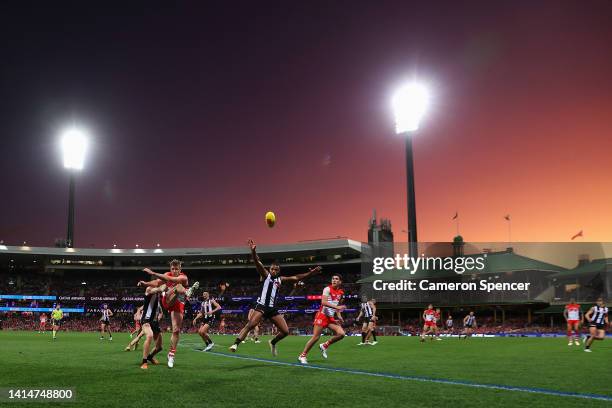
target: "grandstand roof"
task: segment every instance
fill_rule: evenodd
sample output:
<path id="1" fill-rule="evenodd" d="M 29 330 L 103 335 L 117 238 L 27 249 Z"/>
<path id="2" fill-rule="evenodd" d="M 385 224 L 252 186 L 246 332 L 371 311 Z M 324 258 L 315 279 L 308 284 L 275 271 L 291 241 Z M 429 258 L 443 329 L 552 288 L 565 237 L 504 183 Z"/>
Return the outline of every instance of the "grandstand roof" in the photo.
<path id="1" fill-rule="evenodd" d="M 102 257 L 106 256 L 119 257 L 123 256 L 136 257 L 141 256 L 145 257 L 160 256 L 166 257 L 171 256 L 183 257 L 192 256 L 242 255 L 250 253 L 247 246 L 231 247 L 193 248 L 109 248 L 105 249 L 89 248 L 69 248 L 47 247 L 12 246 L 0 245 L 0 254 L 23 254 L 64 256 L 68 255 L 79 256 L 91 256 Z M 293 253 L 339 249 L 349 249 L 361 253 L 362 242 L 347 239 L 333 239 L 335 240 L 312 241 L 287 244 L 271 245 L 258 245 L 258 254 Z"/>
<path id="2" fill-rule="evenodd" d="M 568 270 L 561 271 L 551 276 L 551 278 L 563 279 L 568 278 L 573 278 L 588 277 L 599 273 L 606 272 L 612 272 L 612 258 L 602 258 L 600 259 L 595 259 L 589 262 L 583 263 L 572 269 Z"/>

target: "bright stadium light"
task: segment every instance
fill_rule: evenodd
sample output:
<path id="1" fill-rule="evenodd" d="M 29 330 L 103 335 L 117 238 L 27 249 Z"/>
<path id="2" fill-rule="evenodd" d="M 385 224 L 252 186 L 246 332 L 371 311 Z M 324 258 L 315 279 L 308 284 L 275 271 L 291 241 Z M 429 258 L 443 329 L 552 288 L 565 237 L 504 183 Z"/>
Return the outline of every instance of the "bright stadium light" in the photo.
<path id="1" fill-rule="evenodd" d="M 416 213 L 415 192 L 415 180 L 413 158 L 412 133 L 419 129 L 420 122 L 427 110 L 430 103 L 430 97 L 428 89 L 423 84 L 415 82 L 409 82 L 398 89 L 393 96 L 391 103 L 395 120 L 395 130 L 397 134 L 405 135 L 406 163 L 407 188 L 408 226 L 408 241 L 410 257 L 415 258 L 418 256 L 418 246 Z"/>
<path id="2" fill-rule="evenodd" d="M 61 144 L 63 153 L 64 167 L 68 169 L 82 170 L 84 165 L 85 155 L 87 148 L 87 141 L 86 134 L 82 130 L 75 127 L 71 127 L 63 132 Z"/>
<path id="3" fill-rule="evenodd" d="M 396 134 L 400 134 L 417 130 L 421 120 L 428 108 L 430 100 L 429 92 L 427 88 L 423 85 L 415 82 L 411 82 L 400 87 L 393 96 L 392 101 L 393 112 L 395 117 Z"/>
<path id="4" fill-rule="evenodd" d="M 68 212 L 68 217 L 67 236 L 65 246 L 68 248 L 73 248 L 75 244 L 74 239 L 74 218 L 75 196 L 75 172 L 83 169 L 87 145 L 87 136 L 84 131 L 74 126 L 63 131 L 61 138 L 61 146 L 63 154 L 63 159 L 64 167 L 70 171 L 69 193 Z"/>

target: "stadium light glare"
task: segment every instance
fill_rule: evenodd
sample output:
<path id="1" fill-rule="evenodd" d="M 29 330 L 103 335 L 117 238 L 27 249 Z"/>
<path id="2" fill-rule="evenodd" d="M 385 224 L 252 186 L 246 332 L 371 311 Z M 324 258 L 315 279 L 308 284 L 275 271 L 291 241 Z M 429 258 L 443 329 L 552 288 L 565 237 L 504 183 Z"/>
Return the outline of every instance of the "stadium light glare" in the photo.
<path id="1" fill-rule="evenodd" d="M 0 245 L 0 250 L 8 250 L 8 247 L 5 245 Z"/>
<path id="2" fill-rule="evenodd" d="M 395 119 L 396 133 L 401 134 L 418 130 L 420 122 L 427 110 L 430 102 L 430 96 L 427 87 L 420 83 L 412 82 L 400 87 L 393 96 L 392 101 L 392 106 Z"/>
<path id="3" fill-rule="evenodd" d="M 87 138 L 84 131 L 75 127 L 71 127 L 63 132 L 61 142 L 64 161 L 64 167 L 68 169 L 82 170 L 84 165 L 85 155 L 87 148 Z"/>

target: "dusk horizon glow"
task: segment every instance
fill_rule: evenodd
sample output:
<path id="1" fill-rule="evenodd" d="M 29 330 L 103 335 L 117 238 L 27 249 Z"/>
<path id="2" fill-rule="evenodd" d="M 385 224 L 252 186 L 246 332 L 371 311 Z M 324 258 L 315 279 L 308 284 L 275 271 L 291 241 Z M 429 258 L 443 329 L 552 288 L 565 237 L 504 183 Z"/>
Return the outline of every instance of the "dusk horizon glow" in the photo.
<path id="1" fill-rule="evenodd" d="M 611 189 L 612 113 L 612 54 L 610 50 L 612 2 L 595 1 L 588 7 L 564 2 L 553 8 L 524 2 L 506 6 L 475 2 L 456 9 L 391 2 L 384 9 L 363 2 L 350 8 L 328 4 L 323 13 L 314 5 L 286 5 L 269 14 L 260 14 L 256 5 L 246 5 L 238 13 L 216 4 L 196 11 L 172 7 L 144 12 L 126 4 L 123 18 L 108 10 L 72 10 L 83 15 L 79 21 L 54 9 L 14 10 L 2 26 L 4 37 L 21 38 L 7 45 L 0 75 L 4 97 L 0 104 L 3 159 L 0 164 L 5 195 L 0 204 L 0 239 L 9 245 L 53 246 L 54 239 L 66 237 L 68 173 L 63 167 L 58 138 L 64 126 L 75 121 L 88 129 L 87 165 L 76 176 L 75 247 L 122 248 L 187 247 L 240 246 L 250 237 L 263 245 L 342 236 L 367 242 L 368 220 L 376 208 L 378 216 L 391 219 L 396 241 L 406 241 L 406 176 L 402 136 L 397 136 L 390 103 L 394 88 L 406 78 L 419 77 L 431 88 L 432 102 L 413 139 L 419 240 L 425 242 L 450 241 L 456 235 L 455 212 L 459 215 L 460 233 L 467 242 L 508 241 L 507 213 L 511 215 L 513 242 L 565 242 L 582 230 L 581 241 L 612 241 Z M 276 213 L 277 226 L 268 229 L 263 218 L 267 210 Z"/>

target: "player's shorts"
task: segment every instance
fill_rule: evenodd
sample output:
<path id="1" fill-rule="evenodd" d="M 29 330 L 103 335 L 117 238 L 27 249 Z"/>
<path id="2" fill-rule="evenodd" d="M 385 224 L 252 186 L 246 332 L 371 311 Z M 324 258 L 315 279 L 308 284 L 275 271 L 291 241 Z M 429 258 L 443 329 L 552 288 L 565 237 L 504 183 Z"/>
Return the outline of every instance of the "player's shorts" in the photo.
<path id="1" fill-rule="evenodd" d="M 170 312 L 175 311 L 175 312 L 179 312 L 183 315 L 185 307 L 184 303 L 182 303 L 177 299 L 174 304 L 170 307 L 167 305 L 165 296 L 162 296 L 161 301 L 162 305 L 164 309 Z"/>
<path id="2" fill-rule="evenodd" d="M 594 327 L 598 330 L 605 330 L 606 328 L 606 327 L 605 323 L 598 324 L 596 323 L 591 323 L 590 322 L 589 327 Z"/>
<path id="3" fill-rule="evenodd" d="M 110 325 L 110 320 L 108 319 L 104 319 L 106 320 L 101 320 L 101 324 Z"/>
<path id="4" fill-rule="evenodd" d="M 427 327 L 436 327 L 436 322 L 432 321 L 425 321 L 424 325 Z"/>
<path id="5" fill-rule="evenodd" d="M 51 322 L 51 324 L 56 326 L 60 326 L 61 322 L 61 320 L 52 319 Z"/>
<path id="6" fill-rule="evenodd" d="M 314 322 L 313 324 L 317 326 L 320 326 L 324 328 L 328 327 L 329 324 L 337 324 L 337 322 L 334 317 L 325 315 L 325 314 L 321 312 L 317 312 L 315 316 Z"/>
<path id="7" fill-rule="evenodd" d="M 472 328 L 472 324 L 467 324 L 466 323 L 465 328 L 470 328 L 471 329 Z"/>
<path id="8" fill-rule="evenodd" d="M 567 320 L 567 324 L 570 325 L 578 324 L 581 321 L 579 320 Z"/>
<path id="9" fill-rule="evenodd" d="M 159 321 L 150 319 L 142 319 L 140 323 L 141 325 L 148 324 L 149 324 L 154 334 L 161 333 L 161 330 L 159 325 Z"/>
<path id="10" fill-rule="evenodd" d="M 216 325 L 218 321 L 216 316 L 214 315 L 210 315 L 212 316 L 205 317 L 202 322 L 201 325 L 202 326 L 207 324 L 211 327 L 215 326 Z"/>
<path id="11" fill-rule="evenodd" d="M 257 311 L 262 313 L 264 318 L 266 319 L 270 319 L 278 315 L 279 315 L 279 313 L 277 309 L 273 307 L 265 306 L 258 303 L 257 303 L 253 309 Z"/>

